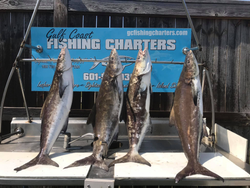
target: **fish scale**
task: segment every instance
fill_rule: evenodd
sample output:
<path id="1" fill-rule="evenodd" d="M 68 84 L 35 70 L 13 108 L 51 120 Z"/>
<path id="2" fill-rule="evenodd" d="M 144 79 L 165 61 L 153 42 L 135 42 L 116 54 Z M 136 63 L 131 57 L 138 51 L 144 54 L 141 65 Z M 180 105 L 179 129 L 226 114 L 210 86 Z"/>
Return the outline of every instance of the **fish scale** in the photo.
<path id="1" fill-rule="evenodd" d="M 109 62 L 106 67 L 96 101 L 87 120 L 87 124 L 92 124 L 94 132 L 93 152 L 91 156 L 81 159 L 64 168 L 88 165 L 93 165 L 105 170 L 108 171 L 108 167 L 103 159 L 103 158 L 107 157 L 108 148 L 117 134 L 118 126 L 120 120 L 120 116 L 123 102 L 123 93 L 122 72 L 123 68 L 118 55 L 117 50 L 113 49 L 110 54 L 109 58 Z"/>
<path id="2" fill-rule="evenodd" d="M 200 174 L 213 177 L 220 180 L 224 181 L 222 177 L 210 171 L 204 167 L 199 163 L 199 149 L 202 131 L 203 123 L 202 125 L 203 110 L 202 95 L 200 82 L 199 75 L 199 70 L 197 61 L 192 51 L 191 50 L 187 53 L 183 67 L 177 86 L 175 93 L 174 102 L 170 115 L 170 124 L 175 125 L 177 128 L 180 139 L 185 155 L 188 160 L 187 166 L 177 174 L 175 178 L 175 182 L 177 183 L 184 178 L 188 176 L 196 174 Z"/>
<path id="3" fill-rule="evenodd" d="M 130 79 L 126 95 L 126 107 L 127 115 L 126 124 L 128 132 L 129 144 L 130 147 L 128 153 L 123 157 L 112 162 L 109 166 L 110 167 L 118 163 L 131 162 L 135 162 L 151 166 L 151 164 L 139 155 L 138 151 L 140 147 L 146 133 L 150 125 L 149 109 L 151 89 L 151 75 L 152 65 L 147 47 L 143 50 L 145 51 L 139 50 L 134 69 Z"/>
<path id="4" fill-rule="evenodd" d="M 61 49 L 57 62 L 56 71 L 55 71 L 51 87 L 47 97 L 43 105 L 40 116 L 42 120 L 41 121 L 40 151 L 38 155 L 33 159 L 29 162 L 19 167 L 14 169 L 16 171 L 20 171 L 35 165 L 39 164 L 48 165 L 52 165 L 57 167 L 59 166 L 57 163 L 50 159 L 49 154 L 55 142 L 63 128 L 68 124 L 68 117 L 70 110 L 73 98 L 73 89 L 74 81 L 72 69 L 72 65 L 70 55 L 68 50 L 65 46 L 65 48 Z"/>

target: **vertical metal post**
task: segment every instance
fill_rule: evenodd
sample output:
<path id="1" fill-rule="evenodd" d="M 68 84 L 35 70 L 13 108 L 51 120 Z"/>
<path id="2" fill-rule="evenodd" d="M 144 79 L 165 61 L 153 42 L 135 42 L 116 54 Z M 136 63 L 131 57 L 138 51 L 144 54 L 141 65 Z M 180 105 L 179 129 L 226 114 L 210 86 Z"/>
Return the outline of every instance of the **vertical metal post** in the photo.
<path id="1" fill-rule="evenodd" d="M 23 86 L 21 78 L 20 71 L 19 67 L 16 67 L 16 69 L 18 76 L 21 90 L 23 98 L 26 111 L 27 117 L 27 118 L 30 124 L 32 122 L 31 119 L 28 107 L 26 100 Z"/>
<path id="2" fill-rule="evenodd" d="M 203 72 L 202 81 L 202 93 L 203 95 L 204 87 L 205 80 L 206 72 L 205 74 L 206 70 L 204 66 L 203 68 Z"/>
<path id="3" fill-rule="evenodd" d="M 212 115 L 212 126 L 210 131 L 210 135 L 214 134 L 215 117 L 214 104 L 214 100 L 211 81 L 210 79 L 209 72 L 208 70 L 205 70 L 205 74 L 206 74 L 209 86 L 210 93 L 211 99 Z M 198 39 L 197 34 L 194 27 L 193 23 L 188 10 L 186 5 L 185 0 L 182 0 L 183 5 L 188 19 L 190 25 L 192 30 L 193 35 L 195 39 L 197 46 L 198 46 L 200 51 L 202 50 L 201 46 Z M 202 83 L 202 90 L 203 92 L 204 84 L 204 83 Z M 204 72 L 203 73 L 204 75 Z M 204 78 L 205 80 L 205 77 Z"/>
<path id="4" fill-rule="evenodd" d="M 36 14 L 41 0 L 37 0 L 32 16 L 27 29 L 23 40 L 20 46 L 20 48 L 17 55 L 10 73 L 4 89 L 4 90 L 1 102 L 0 115 L 0 132 L 1 134 L 2 126 L 2 118 L 4 103 L 6 95 L 9 85 L 10 82 L 14 72 L 16 68 L 19 61 L 19 59 L 23 51 L 24 46 L 28 37 L 32 25 Z M 23 94 L 23 96 L 25 103 L 26 103 L 25 97 Z M 29 119 L 30 122 L 30 117 L 28 117 Z M 30 115 L 28 114 L 27 114 L 28 116 Z M 22 92 L 23 93 L 23 89 Z M 28 104 L 24 104 L 26 105 Z M 21 88 L 22 90 L 22 87 Z"/>
<path id="5" fill-rule="evenodd" d="M 182 0 L 183 5 L 188 19 L 190 25 L 192 30 L 193 35 L 195 39 L 196 43 L 199 48 L 200 52 L 201 50 L 201 46 L 198 39 L 197 34 L 194 27 L 193 23 L 188 10 L 186 4 L 185 0 Z"/>
<path id="6" fill-rule="evenodd" d="M 211 100 L 212 115 L 212 126 L 210 131 L 210 135 L 214 134 L 215 119 L 215 115 L 214 104 L 214 100 L 211 81 L 209 74 L 209 71 L 208 70 L 204 71 L 206 72 L 206 75 L 208 82 L 210 92 Z"/>

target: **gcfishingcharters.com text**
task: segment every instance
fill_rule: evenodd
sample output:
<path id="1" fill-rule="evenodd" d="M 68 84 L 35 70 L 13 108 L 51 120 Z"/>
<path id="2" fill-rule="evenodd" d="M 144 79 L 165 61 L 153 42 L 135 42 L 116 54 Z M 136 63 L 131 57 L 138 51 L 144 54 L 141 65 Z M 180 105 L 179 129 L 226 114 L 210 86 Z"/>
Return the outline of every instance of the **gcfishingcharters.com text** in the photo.
<path id="1" fill-rule="evenodd" d="M 157 30 L 151 31 L 145 30 L 139 29 L 141 30 L 135 30 L 127 31 L 127 36 L 160 36 L 164 35 L 169 36 L 177 36 L 188 35 L 188 31 L 180 31 L 182 30 L 177 31 L 161 30 Z"/>

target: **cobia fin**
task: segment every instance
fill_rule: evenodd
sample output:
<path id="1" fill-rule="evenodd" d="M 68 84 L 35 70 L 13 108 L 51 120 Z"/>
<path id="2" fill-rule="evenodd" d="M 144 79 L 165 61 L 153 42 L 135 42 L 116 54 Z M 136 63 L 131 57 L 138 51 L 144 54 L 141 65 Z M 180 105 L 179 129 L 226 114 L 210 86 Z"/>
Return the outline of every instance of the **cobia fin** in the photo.
<path id="1" fill-rule="evenodd" d="M 106 171 L 108 171 L 109 170 L 107 165 L 106 164 L 103 160 L 99 160 L 95 158 L 93 154 L 91 155 L 90 156 L 80 160 L 76 161 L 70 165 L 64 168 L 64 169 L 68 168 L 81 166 L 90 165 L 96 166 Z"/>
<path id="2" fill-rule="evenodd" d="M 186 167 L 176 175 L 175 179 L 175 183 L 177 183 L 181 180 L 187 176 L 193 175 L 195 174 L 199 174 L 207 176 L 214 177 L 215 179 L 222 180 L 224 183 L 224 179 L 218 175 L 212 172 L 206 168 L 201 165 L 202 164 L 197 163 L 194 165 L 193 165 L 190 163 L 188 163 Z"/>
<path id="3" fill-rule="evenodd" d="M 28 168 L 39 164 L 46 165 L 53 165 L 51 166 L 59 167 L 59 165 L 57 163 L 50 159 L 51 158 L 47 155 L 44 155 L 38 154 L 36 157 L 27 163 L 19 167 L 14 169 L 16 172 L 17 170 L 17 172 Z"/>
<path id="4" fill-rule="evenodd" d="M 59 94 L 60 98 L 62 98 L 65 91 L 68 86 L 65 86 L 63 87 L 61 82 L 63 81 L 60 81 L 59 86 Z"/>
<path id="5" fill-rule="evenodd" d="M 152 165 L 145 159 L 141 156 L 139 154 L 137 151 L 132 150 L 130 151 L 129 151 L 126 155 L 119 159 L 115 160 L 109 164 L 109 167 L 111 167 L 118 163 L 134 162 L 137 163 L 144 164 L 150 166 Z"/>
<path id="6" fill-rule="evenodd" d="M 90 113 L 87 120 L 87 124 L 86 122 L 87 125 L 92 124 L 93 128 L 95 126 L 95 122 L 96 110 L 96 104 L 94 104 Z"/>
<path id="7" fill-rule="evenodd" d="M 198 102 L 198 100 L 197 102 L 198 98 L 198 90 L 196 80 L 192 80 L 191 84 L 192 90 L 193 101 L 195 105 L 196 107 Z"/>
<path id="8" fill-rule="evenodd" d="M 126 106 L 126 100 L 123 100 L 122 108 L 120 116 L 120 122 L 123 120 L 125 123 L 126 124 L 127 111 Z M 124 94 L 125 98 L 126 96 L 125 95 L 127 94 Z"/>

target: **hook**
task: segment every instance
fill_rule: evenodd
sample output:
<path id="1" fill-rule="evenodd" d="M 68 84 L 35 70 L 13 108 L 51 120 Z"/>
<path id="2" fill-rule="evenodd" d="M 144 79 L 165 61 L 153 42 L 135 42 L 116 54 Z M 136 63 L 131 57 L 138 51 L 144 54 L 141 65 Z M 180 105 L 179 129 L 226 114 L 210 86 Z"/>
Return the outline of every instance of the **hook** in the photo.
<path id="1" fill-rule="evenodd" d="M 34 59 L 35 60 L 37 59 L 32 55 L 31 55 Z"/>
<path id="2" fill-rule="evenodd" d="M 84 63 L 84 60 L 83 62 L 80 56 L 79 57 L 80 61 L 80 65 L 82 63 Z"/>

